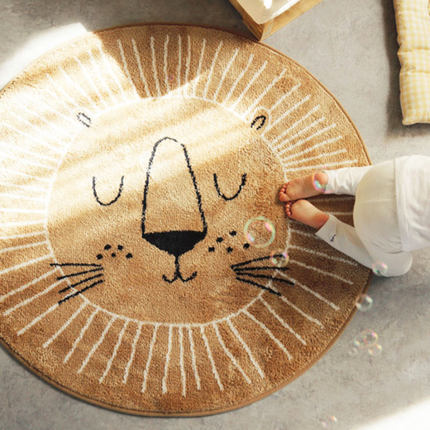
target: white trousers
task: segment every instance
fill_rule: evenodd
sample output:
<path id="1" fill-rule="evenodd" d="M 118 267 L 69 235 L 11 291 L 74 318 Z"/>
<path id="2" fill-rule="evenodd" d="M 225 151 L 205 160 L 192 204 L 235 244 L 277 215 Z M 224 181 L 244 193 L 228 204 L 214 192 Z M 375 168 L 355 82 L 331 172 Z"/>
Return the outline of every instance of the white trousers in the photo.
<path id="1" fill-rule="evenodd" d="M 398 224 L 396 201 L 394 161 L 389 161 L 372 166 L 345 168 L 334 170 L 323 170 L 328 176 L 327 193 L 355 195 L 355 201 L 353 213 L 354 227 L 342 222 L 330 214 L 327 222 L 315 234 L 334 248 L 349 256 L 368 268 L 372 268 L 372 265 L 382 264 L 388 266 L 384 276 L 399 276 L 405 274 L 410 268 L 412 264 L 412 256 L 410 252 L 404 252 L 402 248 Z"/>

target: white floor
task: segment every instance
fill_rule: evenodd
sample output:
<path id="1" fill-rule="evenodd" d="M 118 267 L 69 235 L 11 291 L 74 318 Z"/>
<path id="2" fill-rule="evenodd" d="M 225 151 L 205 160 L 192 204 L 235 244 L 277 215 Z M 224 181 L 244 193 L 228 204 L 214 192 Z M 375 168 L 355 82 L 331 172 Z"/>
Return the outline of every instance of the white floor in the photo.
<path id="1" fill-rule="evenodd" d="M 291 384 L 273 395 L 240 410 L 204 418 L 168 419 L 133 417 L 95 407 L 65 395 L 34 376 L 0 348 L 0 428 L 8 430 L 86 429 L 222 429 L 303 430 L 324 428 L 320 420 L 334 415 L 338 422 L 327 428 L 354 430 L 430 429 L 430 250 L 414 253 L 415 260 L 412 270 L 401 278 L 373 279 L 369 292 L 374 301 L 373 309 L 365 313 L 357 313 L 338 341 L 315 366 Z M 430 125 L 402 127 L 399 99 L 397 47 L 392 0 L 327 0 L 265 41 L 302 64 L 332 91 L 350 115 L 362 134 L 374 163 L 399 156 L 418 153 L 430 156 Z M 83 31 L 139 22 L 180 22 L 215 25 L 249 35 L 239 16 L 226 0 L 29 0 L 1 0 L 0 49 L 0 87 L 19 72 L 28 62 L 59 42 Z M 383 350 L 379 356 L 372 357 L 364 353 L 351 358 L 348 353 L 354 336 L 367 327 L 378 333 Z"/>

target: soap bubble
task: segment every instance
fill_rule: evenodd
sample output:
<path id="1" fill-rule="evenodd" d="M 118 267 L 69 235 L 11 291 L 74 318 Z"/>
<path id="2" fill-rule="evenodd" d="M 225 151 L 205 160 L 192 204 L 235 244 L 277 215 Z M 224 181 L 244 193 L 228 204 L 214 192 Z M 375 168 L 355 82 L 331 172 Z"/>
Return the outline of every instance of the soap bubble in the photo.
<path id="1" fill-rule="evenodd" d="M 367 348 L 367 349 L 371 348 L 377 344 L 378 338 L 378 334 L 374 331 L 370 329 L 367 329 L 363 331 L 359 333 L 360 334 L 355 337 L 353 344 L 356 348 L 363 349 Z"/>
<path id="2" fill-rule="evenodd" d="M 246 239 L 249 243 L 257 248 L 261 248 L 269 246 L 275 240 L 276 231 L 272 221 L 263 216 L 257 216 L 259 217 L 252 218 L 247 221 L 244 227 L 244 234 Z"/>
<path id="3" fill-rule="evenodd" d="M 271 252 L 270 256 L 272 264 L 276 267 L 284 267 L 288 265 L 289 261 L 289 256 L 285 249 L 278 249 L 276 250 Z"/>
<path id="4" fill-rule="evenodd" d="M 388 268 L 386 264 L 382 262 L 376 262 L 372 264 L 372 272 L 378 276 L 384 276 L 387 274 L 388 270 Z"/>
<path id="5" fill-rule="evenodd" d="M 372 306 L 373 304 L 373 299 L 369 296 L 365 294 L 361 294 L 357 300 L 355 304 L 356 307 L 359 311 L 364 312 L 368 311 Z"/>
<path id="6" fill-rule="evenodd" d="M 327 186 L 328 185 L 322 185 L 314 176 L 313 181 L 313 185 L 314 189 L 318 191 L 322 191 L 324 193 L 326 192 Z"/>
<path id="7" fill-rule="evenodd" d="M 316 175 L 314 174 L 312 178 L 313 186 L 315 190 L 321 192 L 321 193 L 330 194 L 332 193 L 332 190 L 329 190 L 327 186 L 329 185 L 327 184 L 321 184 L 315 177 Z"/>
<path id="8" fill-rule="evenodd" d="M 369 355 L 374 356 L 375 356 L 379 355 L 382 351 L 382 346 L 379 344 L 375 344 L 368 348 L 368 351 Z"/>
<path id="9" fill-rule="evenodd" d="M 329 417 L 322 419 L 320 419 L 320 424 L 322 428 L 328 429 L 333 428 L 333 427 L 337 422 L 338 421 L 336 417 L 334 416 L 329 416 Z"/>
<path id="10" fill-rule="evenodd" d="M 352 357 L 352 356 L 356 356 L 359 352 L 359 348 L 357 346 L 353 345 L 348 352 L 348 355 Z"/>

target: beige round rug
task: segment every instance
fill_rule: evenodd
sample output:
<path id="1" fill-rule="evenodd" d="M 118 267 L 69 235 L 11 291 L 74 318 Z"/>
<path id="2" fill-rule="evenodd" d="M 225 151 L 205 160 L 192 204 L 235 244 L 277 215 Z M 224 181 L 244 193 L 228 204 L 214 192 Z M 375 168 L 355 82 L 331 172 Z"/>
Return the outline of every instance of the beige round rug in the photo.
<path id="1" fill-rule="evenodd" d="M 314 364 L 334 342 L 354 313 L 356 299 L 367 286 L 371 272 L 314 237 L 312 229 L 286 219 L 276 194 L 283 181 L 323 168 L 369 165 L 368 154 L 354 125 L 333 96 L 301 66 L 275 50 L 229 32 L 196 26 L 155 24 L 116 28 L 89 34 L 42 56 L 0 93 L 0 334 L 3 345 L 31 370 L 56 387 L 86 401 L 124 412 L 149 415 L 206 415 L 241 407 L 278 390 Z M 352 223 L 353 197 L 321 195 L 313 201 L 344 221 Z M 290 257 L 287 266 L 276 266 L 284 249 Z"/>

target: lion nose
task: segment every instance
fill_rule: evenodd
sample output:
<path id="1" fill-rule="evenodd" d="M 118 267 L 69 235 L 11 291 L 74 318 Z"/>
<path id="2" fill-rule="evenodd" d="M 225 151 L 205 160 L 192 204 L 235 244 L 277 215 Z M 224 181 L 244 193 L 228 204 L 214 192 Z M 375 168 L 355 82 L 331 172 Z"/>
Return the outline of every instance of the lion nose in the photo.
<path id="1" fill-rule="evenodd" d="M 193 249 L 196 244 L 204 239 L 207 233 L 207 226 L 204 213 L 202 208 L 201 197 L 196 179 L 187 149 L 185 145 L 170 137 L 165 137 L 154 144 L 148 164 L 144 191 L 141 228 L 142 232 L 142 238 L 158 248 L 178 258 L 181 255 Z"/>
<path id="2" fill-rule="evenodd" d="M 165 251 L 174 256 L 178 257 L 194 248 L 197 243 L 204 239 L 206 232 L 189 230 L 182 231 L 170 231 L 146 233 L 143 234 L 143 238 L 161 250 Z"/>

